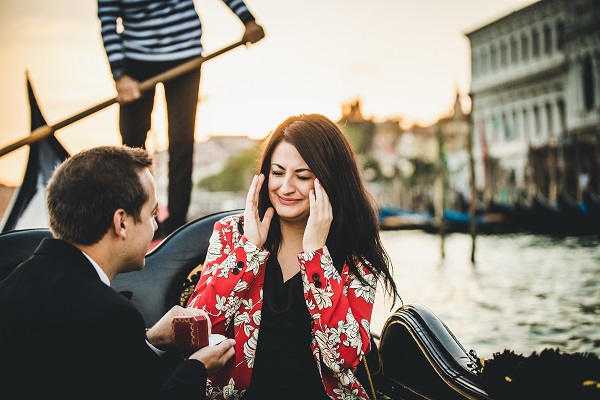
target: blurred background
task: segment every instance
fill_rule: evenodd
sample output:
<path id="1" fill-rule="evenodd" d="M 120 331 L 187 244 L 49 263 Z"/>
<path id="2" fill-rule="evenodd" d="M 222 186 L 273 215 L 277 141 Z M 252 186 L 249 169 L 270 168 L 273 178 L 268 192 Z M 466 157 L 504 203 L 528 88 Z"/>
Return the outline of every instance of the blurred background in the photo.
<path id="1" fill-rule="evenodd" d="M 468 348 L 474 348 L 487 357 L 507 347 L 524 353 L 556 346 L 568 351 L 600 351 L 600 252 L 597 247 L 600 228 L 600 6 L 599 0 L 458 0 L 390 1 L 326 0 L 287 1 L 249 0 L 245 2 L 265 29 L 267 38 L 254 45 L 235 49 L 203 64 L 196 133 L 193 192 L 189 220 L 218 210 L 242 207 L 261 139 L 288 116 L 303 113 L 321 113 L 340 123 L 357 152 L 368 188 L 377 202 L 383 239 L 395 265 L 396 279 L 405 303 L 418 302 L 430 307 Z M 0 122 L 0 147 L 7 146 L 31 133 L 25 78 L 27 70 L 45 118 L 51 125 L 116 95 L 101 39 L 95 0 L 6 0 L 0 3 Z M 71 154 L 96 145 L 119 144 L 117 107 L 112 106 L 58 131 L 55 136 Z M 195 0 L 204 27 L 203 44 L 207 54 L 240 40 L 244 27 L 220 0 Z M 159 84 L 148 147 L 157 156 L 156 175 L 161 200 L 165 202 L 167 180 L 166 127 L 164 104 Z M 0 215 L 4 212 L 26 169 L 28 145 L 0 157 Z M 379 331 L 392 310 L 381 295 L 373 317 L 373 331 Z"/>

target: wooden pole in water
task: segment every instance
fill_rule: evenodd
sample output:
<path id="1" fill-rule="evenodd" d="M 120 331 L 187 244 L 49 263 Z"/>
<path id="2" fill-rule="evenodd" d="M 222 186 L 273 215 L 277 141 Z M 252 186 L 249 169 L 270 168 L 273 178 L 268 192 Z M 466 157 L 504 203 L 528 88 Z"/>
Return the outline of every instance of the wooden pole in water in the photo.
<path id="1" fill-rule="evenodd" d="M 446 226 L 444 212 L 446 205 L 447 192 L 446 159 L 443 134 L 442 133 L 442 119 L 437 123 L 436 132 L 438 141 L 439 157 L 439 177 L 441 184 L 441 203 L 439 211 L 439 228 L 441 251 L 441 258 L 445 260 L 445 232 Z"/>
<path id="2" fill-rule="evenodd" d="M 99 111 L 113 104 L 117 103 L 117 98 L 115 97 L 100 103 L 50 126 L 46 125 L 40 127 L 36 129 L 27 137 L 17 141 L 1 149 L 0 150 L 0 157 L 1 157 L 25 145 L 29 145 L 39 141 L 53 134 L 57 130 L 62 128 Z M 153 88 L 157 83 L 167 81 L 200 67 L 202 63 L 231 50 L 245 43 L 244 41 L 239 41 L 214 52 L 208 55 L 195 58 L 189 61 L 164 72 L 141 83 L 139 88 L 142 92 Z"/>
<path id="3" fill-rule="evenodd" d="M 470 114 L 469 113 L 467 124 L 468 129 L 467 134 L 468 140 L 467 140 L 469 160 L 470 179 L 469 180 L 471 197 L 469 206 L 470 224 L 470 234 L 472 239 L 471 262 L 475 264 L 476 242 L 477 231 L 476 216 L 476 212 L 477 196 L 475 180 L 475 172 L 473 150 L 473 146 L 474 142 L 473 137 L 474 132 L 473 127 L 473 122 Z"/>

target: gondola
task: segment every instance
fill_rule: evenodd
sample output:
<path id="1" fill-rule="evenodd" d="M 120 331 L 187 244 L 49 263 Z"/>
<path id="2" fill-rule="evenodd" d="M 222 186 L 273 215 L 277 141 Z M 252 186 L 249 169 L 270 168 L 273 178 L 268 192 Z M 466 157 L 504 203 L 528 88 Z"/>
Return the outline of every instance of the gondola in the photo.
<path id="1" fill-rule="evenodd" d="M 489 366 L 511 365 L 502 359 L 513 360 L 519 356 L 509 353 L 498 353 L 490 360 L 481 360 L 474 350 L 467 351 L 443 322 L 426 306 L 419 304 L 407 304 L 398 308 L 389 317 L 380 332 L 372 332 L 371 349 L 357 369 L 356 374 L 372 399 L 393 399 L 404 400 L 427 399 L 493 399 L 516 398 L 513 391 L 507 398 L 499 388 L 514 369 L 492 368 L 488 374 Z M 207 252 L 209 239 L 216 221 L 241 210 L 233 210 L 208 215 L 189 222 L 168 236 L 146 255 L 146 265 L 144 269 L 118 275 L 110 285 L 132 301 L 143 315 L 149 327 L 174 305 L 185 305 L 195 286 Z M 0 233 L 0 281 L 4 278 L 32 253 L 43 238 L 52 236 L 48 228 L 34 228 Z M 590 366 L 582 376 L 580 385 L 586 397 L 567 397 L 572 398 L 598 398 L 591 395 L 600 395 L 600 359 L 592 355 L 579 356 L 589 362 Z M 586 382 L 596 382 L 598 388 L 582 386 Z M 494 390 L 501 394 L 493 396 Z"/>
<path id="2" fill-rule="evenodd" d="M 515 206 L 515 223 L 527 232 L 550 235 L 558 237 L 595 235 L 600 233 L 600 214 L 595 211 L 592 195 L 587 196 L 583 202 L 579 202 L 566 192 L 561 191 L 557 197 L 557 201 L 553 202 L 539 192 L 529 201 L 523 197 L 519 198 Z"/>
<path id="3" fill-rule="evenodd" d="M 366 389 L 371 399 L 392 399 L 405 400 L 428 399 L 494 399 L 549 398 L 531 372 L 521 371 L 528 360 L 537 360 L 537 355 L 528 356 L 516 355 L 506 350 L 487 360 L 479 358 L 475 350 L 466 350 L 446 325 L 426 306 L 419 304 L 406 304 L 395 310 L 389 317 L 380 332 L 371 332 L 371 348 L 357 368 L 356 375 Z M 146 267 L 142 270 L 118 275 L 110 285 L 128 298 L 142 313 L 149 327 L 174 305 L 185 305 L 197 283 L 215 221 L 242 210 L 231 210 L 205 216 L 189 222 L 164 239 L 146 254 Z M 69 155 L 51 134 L 30 142 L 30 154 L 25 181 L 31 181 L 32 185 L 22 185 L 5 219 L 0 236 L 0 281 L 7 277 L 19 264 L 30 256 L 43 238 L 50 237 L 52 232 L 46 227 L 23 227 L 19 225 L 28 209 L 44 208 L 43 204 L 35 204 L 34 200 L 47 180 L 47 172 Z M 600 359 L 592 354 L 575 354 L 577 363 L 560 364 L 550 371 L 562 373 L 576 371 L 576 377 L 563 384 L 554 379 L 552 388 L 554 395 L 562 390 L 567 394 L 563 398 L 600 399 Z M 32 130 L 36 132 L 36 125 L 45 124 L 36 103 L 37 113 L 32 106 Z M 518 386 L 507 383 L 511 377 L 517 378 Z M 53 132 L 61 123 L 48 128 Z M 37 143 L 44 151 L 34 150 Z M 580 372 L 574 365 L 583 365 Z M 35 99 L 30 90 L 30 101 Z"/>
<path id="4" fill-rule="evenodd" d="M 578 235 L 582 236 L 595 234 L 600 232 L 600 228 L 597 223 L 597 222 L 586 206 L 585 202 L 579 202 L 568 193 L 565 191 L 561 191 L 557 197 L 557 201 L 561 214 L 561 225 L 565 234 L 572 235 Z"/>
<path id="5" fill-rule="evenodd" d="M 600 195 L 599 195 L 589 188 L 583 191 L 583 206 L 590 216 L 594 224 L 600 232 Z"/>
<path id="6" fill-rule="evenodd" d="M 381 228 L 384 230 L 403 230 L 426 229 L 431 225 L 434 217 L 432 211 L 417 211 L 396 207 L 380 207 L 378 216 Z"/>
<path id="7" fill-rule="evenodd" d="M 516 206 L 516 222 L 526 231 L 535 233 L 552 235 L 561 233 L 561 216 L 559 206 L 551 202 L 545 197 L 537 192 L 530 201 L 522 196 L 517 199 Z"/>

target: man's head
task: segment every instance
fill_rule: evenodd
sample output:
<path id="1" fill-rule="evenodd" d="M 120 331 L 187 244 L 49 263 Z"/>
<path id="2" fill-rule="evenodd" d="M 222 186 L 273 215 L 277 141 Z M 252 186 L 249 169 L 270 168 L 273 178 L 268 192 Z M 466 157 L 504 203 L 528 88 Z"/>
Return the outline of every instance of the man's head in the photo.
<path id="1" fill-rule="evenodd" d="M 143 222 L 143 212 L 148 206 L 151 213 L 155 213 L 156 203 L 156 195 L 154 181 L 150 173 L 153 161 L 150 153 L 143 149 L 124 146 L 102 146 L 83 151 L 69 158 L 54 171 L 46 190 L 50 227 L 55 237 L 77 244 L 89 246 L 99 242 L 112 227 L 122 225 L 118 218 L 128 218 L 137 225 Z"/>

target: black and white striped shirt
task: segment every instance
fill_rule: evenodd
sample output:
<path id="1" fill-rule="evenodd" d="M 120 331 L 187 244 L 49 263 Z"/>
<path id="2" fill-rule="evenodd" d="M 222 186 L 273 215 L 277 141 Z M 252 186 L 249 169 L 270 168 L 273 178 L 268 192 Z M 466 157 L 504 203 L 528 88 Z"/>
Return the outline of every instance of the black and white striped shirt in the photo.
<path id="1" fill-rule="evenodd" d="M 201 39 L 202 28 L 199 16 L 195 9 L 193 0 L 98 0 L 98 17 L 101 23 L 101 33 L 104 46 L 113 75 L 117 78 L 123 71 L 125 58 L 146 61 L 173 61 L 200 56 L 202 51 Z M 243 0 L 223 0 L 226 5 L 238 16 L 243 23 L 254 19 Z M 118 30 L 118 18 L 123 26 Z"/>

